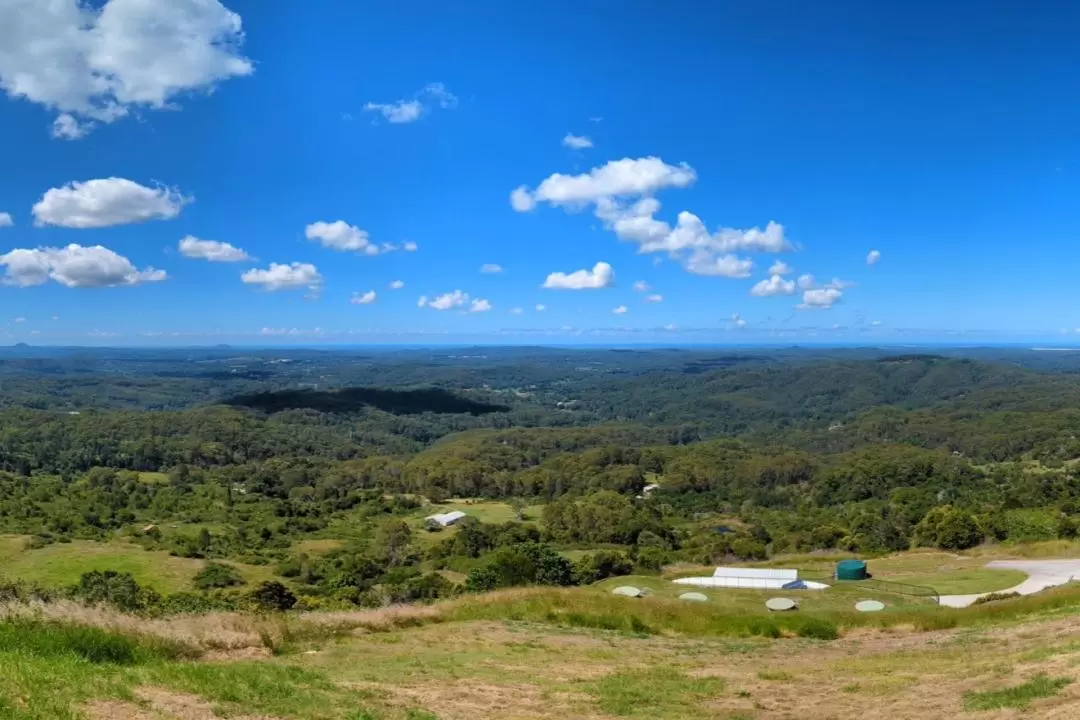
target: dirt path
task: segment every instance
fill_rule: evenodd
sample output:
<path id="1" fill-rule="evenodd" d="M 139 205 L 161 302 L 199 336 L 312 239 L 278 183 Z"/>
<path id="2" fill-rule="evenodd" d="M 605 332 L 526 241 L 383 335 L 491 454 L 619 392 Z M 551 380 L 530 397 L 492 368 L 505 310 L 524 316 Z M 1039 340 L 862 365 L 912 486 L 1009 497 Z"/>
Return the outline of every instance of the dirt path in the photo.
<path id="1" fill-rule="evenodd" d="M 1006 560 L 989 562 L 986 567 L 992 569 L 1011 569 L 1027 573 L 1029 577 L 1019 585 L 996 592 L 1003 593 L 1017 593 L 1023 595 L 1034 594 L 1047 588 L 1065 584 L 1080 576 L 1080 560 L 1070 559 L 1066 560 Z M 944 606 L 958 608 L 968 607 L 979 598 L 991 593 L 960 595 L 944 595 L 939 598 L 939 603 Z"/>

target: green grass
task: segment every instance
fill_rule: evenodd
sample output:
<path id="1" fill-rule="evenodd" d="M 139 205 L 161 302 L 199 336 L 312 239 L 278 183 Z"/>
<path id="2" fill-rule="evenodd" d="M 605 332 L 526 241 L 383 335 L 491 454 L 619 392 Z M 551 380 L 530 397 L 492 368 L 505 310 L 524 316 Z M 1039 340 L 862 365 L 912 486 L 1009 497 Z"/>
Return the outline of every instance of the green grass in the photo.
<path id="1" fill-rule="evenodd" d="M 0 579 L 18 580 L 53 587 L 67 586 L 77 582 L 82 574 L 95 570 L 112 570 L 129 573 L 141 584 L 165 593 L 193 590 L 192 579 L 206 563 L 202 560 L 174 557 L 163 551 L 148 551 L 136 545 L 120 542 L 107 543 L 79 540 L 68 543 L 57 543 L 38 549 L 27 549 L 25 538 L 8 536 L 0 539 Z M 255 583 L 272 577 L 270 568 L 226 562 L 238 570 L 248 584 Z"/>
<path id="2" fill-rule="evenodd" d="M 699 708 L 701 703 L 719 695 L 725 686 L 721 679 L 708 677 L 694 678 L 674 669 L 658 667 L 645 670 L 631 670 L 617 672 L 585 685 L 586 689 L 597 696 L 600 709 L 609 714 L 621 717 L 654 718 L 679 718 L 692 717 Z"/>
<path id="3" fill-rule="evenodd" d="M 1014 587 L 1025 581 L 1028 575 L 1016 570 L 978 568 L 974 569 L 939 573 L 881 576 L 875 574 L 874 578 L 931 587 L 940 594 L 968 594 L 998 591 Z"/>
<path id="4" fill-rule="evenodd" d="M 1041 673 L 1025 683 L 995 691 L 966 693 L 964 697 L 964 708 L 970 711 L 979 711 L 1009 708 L 1023 709 L 1035 700 L 1054 696 L 1072 682 L 1071 678 L 1061 677 L 1053 678 Z"/>

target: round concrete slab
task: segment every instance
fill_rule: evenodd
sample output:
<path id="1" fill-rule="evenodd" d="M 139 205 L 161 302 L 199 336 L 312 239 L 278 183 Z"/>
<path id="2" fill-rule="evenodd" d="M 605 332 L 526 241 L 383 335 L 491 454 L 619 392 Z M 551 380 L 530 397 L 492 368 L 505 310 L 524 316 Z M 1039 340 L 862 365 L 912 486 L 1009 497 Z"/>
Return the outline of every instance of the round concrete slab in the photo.
<path id="1" fill-rule="evenodd" d="M 619 586 L 612 591 L 614 594 L 622 596 L 635 598 L 643 595 L 642 590 L 636 587 L 630 586 Z"/>
<path id="2" fill-rule="evenodd" d="M 797 604 L 793 599 L 780 597 L 778 598 L 770 598 L 765 604 L 770 611 L 789 611 L 797 608 Z"/>
<path id="3" fill-rule="evenodd" d="M 876 600 L 866 600 L 855 603 L 855 609 L 861 612 L 877 612 L 885 609 L 885 604 Z"/>
<path id="4" fill-rule="evenodd" d="M 679 595 L 680 600 L 696 602 L 708 602 L 709 598 L 705 594 L 694 592 L 689 592 Z"/>

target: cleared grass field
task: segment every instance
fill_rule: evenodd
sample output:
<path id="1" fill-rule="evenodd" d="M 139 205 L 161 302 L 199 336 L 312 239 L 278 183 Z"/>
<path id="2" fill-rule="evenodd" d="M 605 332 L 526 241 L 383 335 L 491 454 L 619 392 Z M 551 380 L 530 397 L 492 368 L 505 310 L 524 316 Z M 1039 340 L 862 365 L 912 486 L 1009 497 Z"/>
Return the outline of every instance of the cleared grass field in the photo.
<path id="1" fill-rule="evenodd" d="M 202 560 L 174 557 L 162 551 L 148 551 L 138 546 L 121 542 L 103 543 L 91 541 L 73 541 L 69 543 L 57 543 L 36 549 L 29 549 L 26 544 L 27 538 L 19 536 L 0 536 L 0 578 L 24 581 L 52 587 L 68 586 L 76 582 L 84 572 L 111 570 L 129 573 L 141 584 L 166 593 L 193 590 L 192 579 L 206 563 Z M 270 568 L 231 563 L 250 584 L 270 578 L 272 574 Z"/>
<path id="2" fill-rule="evenodd" d="M 1026 717 L 1067 720 L 1080 705 L 1080 684 L 1074 681 L 1080 660 L 1080 588 L 1068 588 L 1034 598 L 964 611 L 931 611 L 972 620 L 959 628 L 918 632 L 904 619 L 886 629 L 859 627 L 834 640 L 792 637 L 733 636 L 707 632 L 709 617 L 738 621 L 740 614 L 658 598 L 635 601 L 583 589 L 510 591 L 420 608 L 288 617 L 225 616 L 185 617 L 170 621 L 106 618 L 107 627 L 124 628 L 125 634 L 58 627 L 36 620 L 0 621 L 0 716 L 8 720 L 255 720 L 482 720 L 488 718 L 611 720 L 617 718 L 752 720 L 909 720 L 955 716 L 980 720 Z M 580 624 L 590 612 L 610 614 L 622 606 L 652 625 L 610 631 Z M 230 654 L 195 659 L 195 633 L 202 622 L 204 643 L 233 634 Z M 274 656 L 263 642 L 273 635 Z M 81 622 L 96 621 L 83 611 Z"/>

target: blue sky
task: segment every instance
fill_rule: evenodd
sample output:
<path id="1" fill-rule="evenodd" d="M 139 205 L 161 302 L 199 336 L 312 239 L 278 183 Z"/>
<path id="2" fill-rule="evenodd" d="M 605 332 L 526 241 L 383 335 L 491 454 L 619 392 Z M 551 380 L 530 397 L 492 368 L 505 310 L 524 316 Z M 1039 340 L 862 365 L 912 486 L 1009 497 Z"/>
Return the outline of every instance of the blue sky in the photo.
<path id="1" fill-rule="evenodd" d="M 706 342 L 1039 338 L 1071 343 L 1080 322 L 1067 274 L 1079 261 L 1080 55 L 1073 38 L 1080 8 L 1071 3 L 967 3 L 593 2 L 350 2 L 268 3 L 251 0 L 110 0 L 88 9 L 0 0 L 0 143 L 5 161 L 1 177 L 0 267 L 0 342 L 106 344 L 298 343 L 436 341 L 565 342 L 585 339 Z"/>

